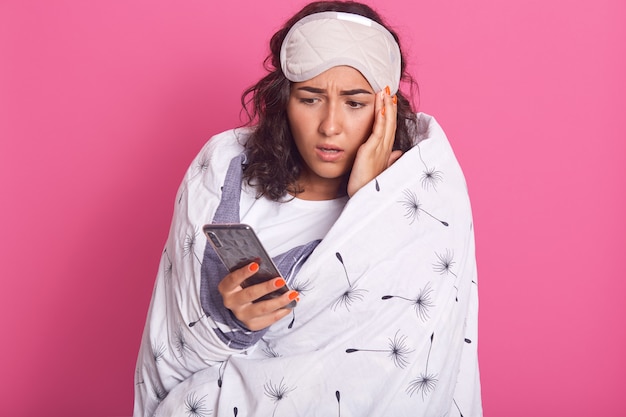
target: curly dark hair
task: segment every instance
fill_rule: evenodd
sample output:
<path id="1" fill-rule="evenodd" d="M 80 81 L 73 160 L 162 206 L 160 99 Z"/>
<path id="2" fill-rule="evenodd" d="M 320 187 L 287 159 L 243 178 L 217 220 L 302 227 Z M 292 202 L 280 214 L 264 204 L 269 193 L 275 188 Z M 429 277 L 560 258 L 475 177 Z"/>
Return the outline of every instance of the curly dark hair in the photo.
<path id="1" fill-rule="evenodd" d="M 264 61 L 264 67 L 269 73 L 257 83 L 245 90 L 241 97 L 242 108 L 247 117 L 246 126 L 255 126 L 246 142 L 247 161 L 243 177 L 250 185 L 256 188 L 258 197 L 263 196 L 275 201 L 282 200 L 287 192 L 296 195 L 302 191 L 298 186 L 297 181 L 301 172 L 303 162 L 295 145 L 289 126 L 286 109 L 290 94 L 290 82 L 282 72 L 280 62 L 280 51 L 283 41 L 291 27 L 305 16 L 315 13 L 328 11 L 345 12 L 364 16 L 386 27 L 400 46 L 399 36 L 386 25 L 380 15 L 367 5 L 351 1 L 317 1 L 309 4 L 287 21 L 285 25 L 272 36 L 270 43 L 270 53 Z M 417 127 L 417 120 L 409 98 L 403 92 L 397 91 L 397 127 L 393 150 L 407 151 L 412 145 Z M 406 63 L 401 49 L 401 67 L 402 81 L 417 90 L 417 85 L 413 79 L 406 71 Z"/>

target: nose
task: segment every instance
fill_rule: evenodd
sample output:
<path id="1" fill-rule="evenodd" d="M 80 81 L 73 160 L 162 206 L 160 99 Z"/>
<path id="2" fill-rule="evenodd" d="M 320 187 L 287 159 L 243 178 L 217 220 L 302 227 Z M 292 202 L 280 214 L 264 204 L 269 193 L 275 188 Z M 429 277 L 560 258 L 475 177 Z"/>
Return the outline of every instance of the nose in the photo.
<path id="1" fill-rule="evenodd" d="M 336 103 L 332 102 L 327 104 L 325 111 L 322 115 L 318 129 L 321 134 L 325 136 L 332 136 L 340 134 L 342 132 L 343 116 L 339 107 Z"/>

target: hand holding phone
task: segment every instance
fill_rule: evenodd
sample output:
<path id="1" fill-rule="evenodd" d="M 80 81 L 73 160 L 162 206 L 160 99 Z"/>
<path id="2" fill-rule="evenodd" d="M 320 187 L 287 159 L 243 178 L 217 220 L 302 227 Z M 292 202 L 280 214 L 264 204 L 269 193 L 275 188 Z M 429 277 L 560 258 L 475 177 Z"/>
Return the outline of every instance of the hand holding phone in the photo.
<path id="1" fill-rule="evenodd" d="M 202 228 L 209 242 L 229 272 L 234 272 L 253 262 L 258 263 L 259 270 L 240 284 L 244 288 L 271 280 L 282 276 L 261 243 L 253 229 L 249 225 L 237 223 L 231 224 L 207 224 Z M 286 284 L 254 300 L 255 303 L 276 298 L 290 291 Z M 285 308 L 292 308 L 296 306 L 296 301 L 292 300 Z"/>

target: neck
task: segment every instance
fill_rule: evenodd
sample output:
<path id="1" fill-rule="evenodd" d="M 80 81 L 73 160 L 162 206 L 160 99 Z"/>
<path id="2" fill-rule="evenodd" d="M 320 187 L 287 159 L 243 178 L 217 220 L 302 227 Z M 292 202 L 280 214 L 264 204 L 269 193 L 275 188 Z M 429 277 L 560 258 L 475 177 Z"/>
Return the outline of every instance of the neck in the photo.
<path id="1" fill-rule="evenodd" d="M 293 195 L 298 198 L 305 200 L 332 200 L 346 195 L 346 182 L 344 178 L 322 179 L 315 181 L 311 181 L 311 179 L 303 175 L 298 181 L 296 189 L 301 191 Z"/>

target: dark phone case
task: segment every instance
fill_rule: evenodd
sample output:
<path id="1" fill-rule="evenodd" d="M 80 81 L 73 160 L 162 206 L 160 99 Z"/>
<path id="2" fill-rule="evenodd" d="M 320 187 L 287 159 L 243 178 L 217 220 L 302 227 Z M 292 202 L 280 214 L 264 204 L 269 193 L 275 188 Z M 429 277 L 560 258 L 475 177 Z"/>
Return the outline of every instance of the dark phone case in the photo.
<path id="1" fill-rule="evenodd" d="M 230 224 L 208 224 L 203 227 L 206 238 L 230 273 L 255 261 L 259 264 L 259 270 L 240 285 L 244 288 L 253 285 L 281 276 L 279 272 L 254 231 L 249 225 L 238 223 Z M 257 302 L 277 297 L 290 290 L 286 285 L 254 301 Z M 295 301 L 286 306 L 290 308 L 295 306 Z"/>

